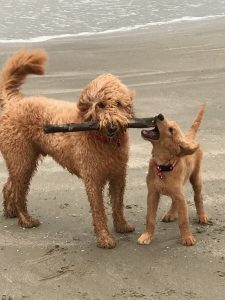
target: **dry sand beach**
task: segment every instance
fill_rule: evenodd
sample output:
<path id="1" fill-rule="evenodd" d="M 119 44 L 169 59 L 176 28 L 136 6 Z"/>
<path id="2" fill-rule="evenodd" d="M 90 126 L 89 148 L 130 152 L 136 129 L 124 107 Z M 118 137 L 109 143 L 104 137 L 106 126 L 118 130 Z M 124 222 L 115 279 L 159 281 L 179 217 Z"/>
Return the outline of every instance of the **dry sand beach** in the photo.
<path id="1" fill-rule="evenodd" d="M 206 103 L 206 115 L 198 136 L 205 152 L 203 171 L 205 207 L 212 222 L 205 227 L 196 223 L 192 192 L 189 184 L 185 189 L 185 194 L 188 201 L 191 227 L 198 241 L 194 247 L 184 247 L 179 242 L 179 231 L 177 223 L 164 224 L 159 220 L 170 204 L 167 198 L 161 199 L 154 239 L 149 246 L 140 246 L 136 242 L 145 225 L 147 187 L 145 183 L 145 178 L 152 145 L 140 138 L 140 130 L 130 130 L 131 148 L 125 202 L 127 219 L 137 227 L 135 233 L 123 235 L 115 233 L 119 245 L 113 250 L 104 250 L 96 247 L 89 206 L 82 182 L 57 165 L 49 158 L 45 158 L 32 182 L 29 198 L 30 210 L 34 216 L 38 216 L 42 223 L 39 228 L 23 229 L 18 226 L 16 219 L 5 219 L 2 215 L 2 206 L 0 221 L 0 299 L 52 299 L 70 299 L 108 300 L 112 299 L 181 300 L 186 299 L 223 300 L 225 296 L 225 173 L 224 169 L 225 153 L 225 22 L 221 20 L 206 23 L 187 25 L 168 30 L 162 27 L 140 33 L 131 33 L 116 35 L 107 35 L 90 38 L 61 40 L 32 44 L 2 44 L 0 50 L 0 65 L 19 47 L 43 47 L 49 55 L 46 76 L 30 78 L 24 86 L 24 93 L 28 95 L 38 94 L 73 101 L 77 99 L 82 88 L 92 79 L 104 72 L 110 72 L 119 76 L 123 82 L 136 91 L 135 107 L 137 117 L 147 117 L 162 112 L 169 118 L 177 121 L 184 130 L 188 128 L 201 103 Z M 6 168 L 1 156 L 0 161 L 0 187 L 2 188 L 7 176 Z M 109 223 L 112 228 L 110 207 L 106 199 Z"/>

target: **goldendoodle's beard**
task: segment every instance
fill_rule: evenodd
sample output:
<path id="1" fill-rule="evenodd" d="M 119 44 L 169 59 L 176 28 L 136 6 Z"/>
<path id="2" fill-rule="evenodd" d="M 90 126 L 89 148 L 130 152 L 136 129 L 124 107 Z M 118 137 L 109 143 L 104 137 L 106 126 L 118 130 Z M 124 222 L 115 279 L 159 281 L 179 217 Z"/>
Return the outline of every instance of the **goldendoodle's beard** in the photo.
<path id="1" fill-rule="evenodd" d="M 127 130 L 129 119 L 133 116 L 131 115 L 130 115 L 125 111 L 115 108 L 110 108 L 112 109 L 106 109 L 99 112 L 93 115 L 93 118 L 96 118 L 98 121 L 101 133 L 108 136 L 108 137 L 112 137 L 116 134 L 119 133 L 123 133 Z"/>

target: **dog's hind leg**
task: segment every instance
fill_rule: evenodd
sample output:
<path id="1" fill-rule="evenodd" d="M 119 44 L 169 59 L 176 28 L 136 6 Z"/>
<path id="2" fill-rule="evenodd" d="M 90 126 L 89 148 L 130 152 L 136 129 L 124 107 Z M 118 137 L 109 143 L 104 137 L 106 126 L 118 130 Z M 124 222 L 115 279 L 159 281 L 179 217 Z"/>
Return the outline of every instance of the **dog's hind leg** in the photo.
<path id="1" fill-rule="evenodd" d="M 113 215 L 113 219 L 114 225 L 116 232 L 123 233 L 133 232 L 135 230 L 134 226 L 127 223 L 124 216 L 124 206 L 123 201 L 125 186 L 125 174 L 121 174 L 119 175 L 114 177 L 110 179 L 109 184 L 109 194 L 112 207 Z"/>
<path id="2" fill-rule="evenodd" d="M 175 202 L 173 200 L 171 206 L 169 210 L 163 217 L 161 221 L 164 222 L 172 222 L 176 220 L 177 218 L 177 206 Z"/>
<path id="3" fill-rule="evenodd" d="M 27 207 L 27 200 L 26 198 L 29 188 L 30 181 L 35 170 L 37 165 L 37 160 L 39 155 L 30 147 L 25 147 L 26 143 L 18 145 L 21 147 L 15 147 L 12 152 L 12 149 L 4 149 L 3 153 L 9 173 L 9 177 L 7 182 L 3 189 L 4 199 L 4 210 L 5 216 L 10 217 L 17 216 L 19 220 L 19 224 L 23 227 L 35 227 L 39 225 L 39 221 L 33 218 L 28 214 Z"/>
<path id="4" fill-rule="evenodd" d="M 4 186 L 3 191 L 4 203 L 3 201 L 4 209 L 4 216 L 10 218 L 18 217 L 17 216 L 16 207 L 14 201 L 14 199 L 12 191 L 12 183 L 10 177 L 9 177 L 5 185 Z"/>
<path id="5" fill-rule="evenodd" d="M 203 204 L 202 187 L 202 181 L 200 173 L 200 168 L 197 168 L 193 173 L 190 178 L 190 181 L 192 185 L 194 192 L 194 200 L 198 217 L 198 220 L 200 224 L 207 224 L 208 222 L 208 217 L 206 213 L 205 212 Z"/>

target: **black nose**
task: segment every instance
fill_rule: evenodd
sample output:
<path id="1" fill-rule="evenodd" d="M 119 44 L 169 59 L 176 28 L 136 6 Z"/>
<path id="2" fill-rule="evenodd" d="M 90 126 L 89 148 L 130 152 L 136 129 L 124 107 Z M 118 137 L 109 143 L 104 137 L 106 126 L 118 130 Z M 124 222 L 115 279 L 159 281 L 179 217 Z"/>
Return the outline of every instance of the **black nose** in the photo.
<path id="1" fill-rule="evenodd" d="M 156 117 L 161 121 L 165 120 L 164 119 L 163 113 L 162 115 L 161 113 Z"/>
<path id="2" fill-rule="evenodd" d="M 113 124 L 110 124 L 109 128 L 108 126 L 108 132 L 111 134 L 115 133 L 117 130 L 117 126 Z"/>

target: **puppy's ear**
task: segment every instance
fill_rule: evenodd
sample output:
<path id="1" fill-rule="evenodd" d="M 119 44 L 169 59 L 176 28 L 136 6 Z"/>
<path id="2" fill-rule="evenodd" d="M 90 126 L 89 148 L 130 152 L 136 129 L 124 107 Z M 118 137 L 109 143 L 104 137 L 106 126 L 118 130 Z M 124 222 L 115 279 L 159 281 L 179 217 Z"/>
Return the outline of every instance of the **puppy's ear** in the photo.
<path id="1" fill-rule="evenodd" d="M 179 138 L 178 143 L 178 149 L 179 149 L 177 154 L 180 156 L 189 155 L 193 154 L 199 147 L 199 145 L 195 140 L 186 138 L 187 137 L 181 137 L 183 138 Z"/>

